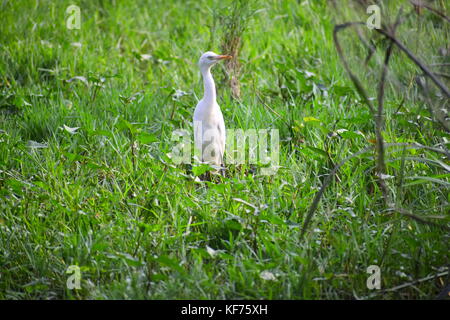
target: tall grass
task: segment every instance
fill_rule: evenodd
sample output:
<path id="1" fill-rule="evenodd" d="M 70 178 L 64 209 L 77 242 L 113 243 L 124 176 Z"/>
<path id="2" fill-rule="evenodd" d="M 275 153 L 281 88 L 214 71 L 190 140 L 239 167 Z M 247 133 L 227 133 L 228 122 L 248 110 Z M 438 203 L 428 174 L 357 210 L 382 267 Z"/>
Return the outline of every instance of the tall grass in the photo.
<path id="1" fill-rule="evenodd" d="M 435 298 L 446 285 L 448 268 L 449 216 L 448 133 L 424 105 L 428 98 L 416 81 L 423 73 L 394 46 L 385 83 L 382 136 L 386 144 L 384 180 L 392 201 L 401 212 L 385 206 L 377 175 L 375 120 L 345 71 L 333 41 L 334 25 L 350 21 L 363 21 L 368 17 L 364 9 L 340 1 L 334 7 L 325 1 L 259 1 L 233 17 L 233 4 L 222 3 L 224 16 L 239 25 L 214 23 L 212 12 L 221 15 L 216 3 L 205 1 L 143 1 L 78 2 L 82 15 L 81 30 L 68 30 L 65 26 L 65 9 L 72 1 L 1 1 L 0 47 L 0 297 L 4 299 L 108 299 L 237 298 L 260 299 Z M 271 177 L 232 167 L 221 183 L 199 182 L 188 169 L 173 165 L 167 154 L 173 149 L 172 131 L 190 127 L 193 109 L 202 93 L 197 64 L 201 52 L 212 49 L 229 55 L 236 49 L 238 66 L 227 71 L 239 80 L 240 99 L 234 99 L 226 81 L 217 86 L 219 101 L 228 129 L 280 129 L 280 170 Z M 450 35 L 446 22 L 426 9 L 419 16 L 410 2 L 381 2 L 385 24 L 393 22 L 401 4 L 405 15 L 395 34 L 422 61 L 435 72 L 448 73 L 449 55 L 443 51 Z M 368 49 L 351 30 L 344 30 L 339 41 L 352 72 L 364 83 L 370 102 L 377 97 L 377 85 L 389 41 L 375 32 L 360 28 L 361 36 L 372 40 L 375 50 L 367 61 Z M 380 265 L 384 291 L 371 291 L 366 287 L 367 266 Z M 66 286 L 68 266 L 79 265 L 82 273 L 81 290 L 71 290 Z M 299 236 L 315 197 L 324 185 L 323 193 L 303 237 Z M 448 106 L 437 90 L 428 96 L 435 109 Z M 446 13 L 445 2 L 434 2 L 438 9 Z M 211 30 L 224 27 L 216 39 Z M 441 80 L 448 88 L 448 80 L 441 76 Z M 366 148 L 370 151 L 353 156 Z"/>

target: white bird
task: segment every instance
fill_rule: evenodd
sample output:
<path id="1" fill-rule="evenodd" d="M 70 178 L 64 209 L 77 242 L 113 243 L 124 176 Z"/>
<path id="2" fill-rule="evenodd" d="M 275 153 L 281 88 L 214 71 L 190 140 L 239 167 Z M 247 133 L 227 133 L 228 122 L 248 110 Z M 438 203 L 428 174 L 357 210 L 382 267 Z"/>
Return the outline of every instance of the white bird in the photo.
<path id="1" fill-rule="evenodd" d="M 222 166 L 224 163 L 223 159 L 225 148 L 225 125 L 223 116 L 220 108 L 216 100 L 216 90 L 214 80 L 211 73 L 211 67 L 221 60 L 233 58 L 228 55 L 219 55 L 213 52 L 206 52 L 199 58 L 199 67 L 203 78 L 204 88 L 204 96 L 198 103 L 195 109 L 193 118 L 194 122 L 194 143 L 197 150 L 201 156 L 201 161 L 217 166 Z"/>

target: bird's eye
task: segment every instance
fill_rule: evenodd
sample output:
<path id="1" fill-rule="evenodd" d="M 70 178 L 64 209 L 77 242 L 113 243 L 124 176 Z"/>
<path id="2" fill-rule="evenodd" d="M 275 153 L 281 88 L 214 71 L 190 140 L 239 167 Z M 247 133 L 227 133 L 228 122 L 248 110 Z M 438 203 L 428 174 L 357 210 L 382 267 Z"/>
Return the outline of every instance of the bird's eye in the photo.
<path id="1" fill-rule="evenodd" d="M 207 57 L 209 60 L 213 60 L 214 58 L 214 56 L 209 56 Z"/>

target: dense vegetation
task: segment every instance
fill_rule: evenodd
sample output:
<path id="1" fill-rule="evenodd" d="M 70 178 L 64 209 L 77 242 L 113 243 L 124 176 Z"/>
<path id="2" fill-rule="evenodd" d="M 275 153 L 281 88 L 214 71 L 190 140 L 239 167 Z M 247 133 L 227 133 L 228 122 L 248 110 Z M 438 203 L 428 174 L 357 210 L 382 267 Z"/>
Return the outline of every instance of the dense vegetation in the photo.
<path id="1" fill-rule="evenodd" d="M 403 52 L 394 46 L 385 83 L 382 136 L 386 145 L 383 172 L 379 171 L 375 117 L 346 73 L 333 41 L 334 25 L 348 21 L 367 21 L 364 1 L 165 1 L 24 1 L 0 1 L 0 299 L 113 299 L 117 298 L 178 299 L 276 299 L 435 298 L 446 285 L 449 261 L 449 135 L 436 113 L 448 108 L 448 99 Z M 233 64 L 216 66 L 213 72 L 217 82 L 218 98 L 228 129 L 279 129 L 280 141 L 279 171 L 270 177 L 259 174 L 259 166 L 228 166 L 227 176 L 216 182 L 199 181 L 195 167 L 173 165 L 169 155 L 173 147 L 172 131 L 191 128 L 192 114 L 203 89 L 197 65 L 201 53 L 208 50 L 238 55 Z M 430 10 L 414 8 L 408 1 L 383 1 L 381 23 L 386 27 L 393 24 L 401 5 L 403 9 L 396 36 L 410 51 L 432 70 L 441 74 L 438 79 L 448 87 L 450 29 L 447 21 Z M 376 108 L 383 59 L 390 42 L 378 32 L 364 26 L 339 32 L 342 52 Z M 316 210 L 309 209 L 331 170 L 343 160 L 365 148 L 369 149 L 343 163 L 318 201 Z M 382 288 L 391 290 L 369 290 L 366 285 L 368 265 L 380 266 Z M 66 269 L 77 264 L 82 273 L 81 290 L 68 290 Z M 81 9 L 81 29 L 68 29 L 66 8 L 73 3 Z M 430 4 L 445 14 L 445 1 L 434 1 Z M 365 64 L 368 50 L 363 38 L 375 49 Z M 312 219 L 300 236 L 309 211 Z M 428 89 L 417 84 L 427 79 Z"/>

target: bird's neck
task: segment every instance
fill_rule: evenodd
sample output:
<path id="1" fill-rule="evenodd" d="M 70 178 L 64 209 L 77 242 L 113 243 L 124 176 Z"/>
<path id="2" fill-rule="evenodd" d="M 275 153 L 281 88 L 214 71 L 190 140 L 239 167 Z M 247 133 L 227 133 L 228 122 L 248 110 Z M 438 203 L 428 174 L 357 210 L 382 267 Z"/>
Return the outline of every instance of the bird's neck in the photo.
<path id="1" fill-rule="evenodd" d="M 201 70 L 204 86 L 204 93 L 203 100 L 212 106 L 216 100 L 216 90 L 214 80 L 211 73 L 211 68 L 209 67 Z"/>

